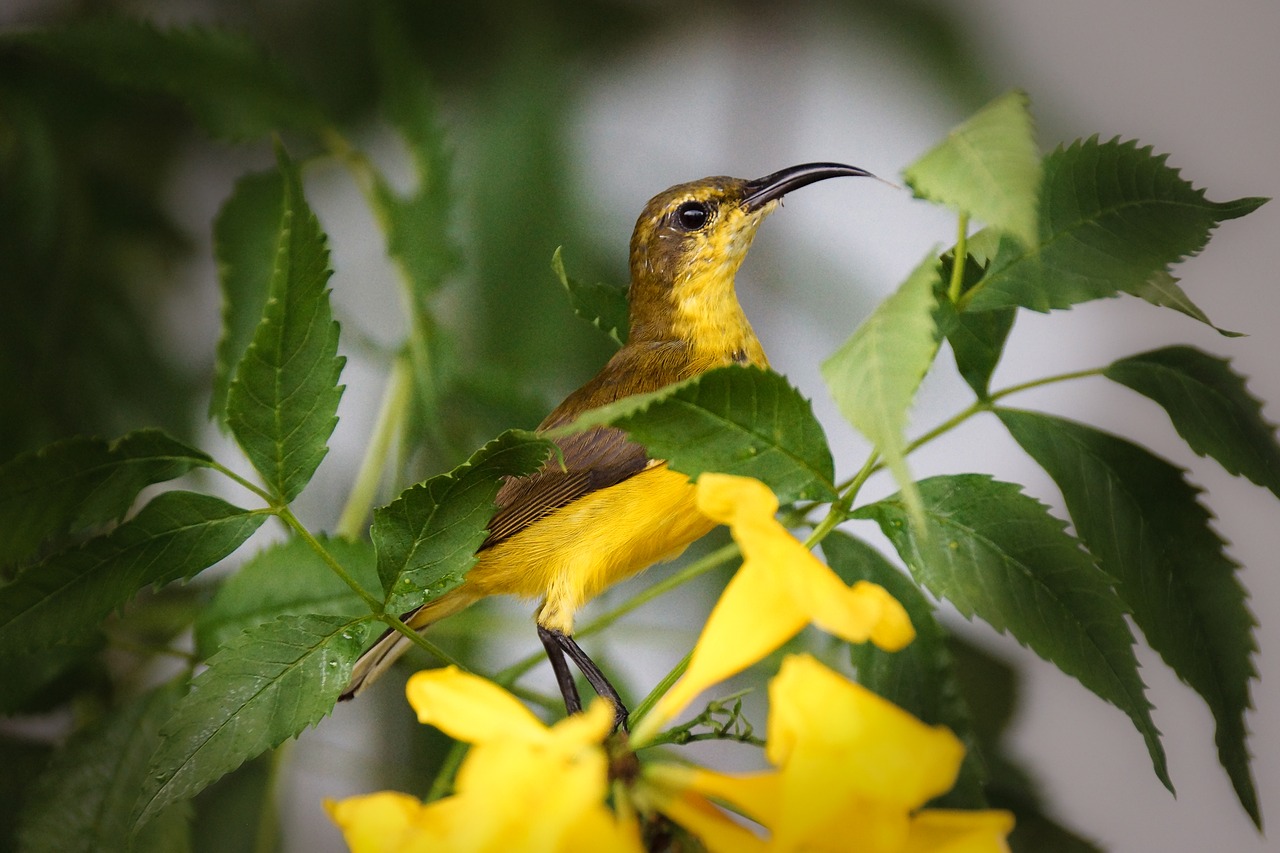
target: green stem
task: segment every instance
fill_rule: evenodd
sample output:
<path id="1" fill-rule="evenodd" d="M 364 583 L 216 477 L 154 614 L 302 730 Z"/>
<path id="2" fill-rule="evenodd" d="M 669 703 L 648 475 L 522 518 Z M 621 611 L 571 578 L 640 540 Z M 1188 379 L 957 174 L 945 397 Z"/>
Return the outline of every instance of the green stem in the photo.
<path id="1" fill-rule="evenodd" d="M 1100 367 L 1069 372 L 1064 373 L 1029 381 L 1011 386 L 991 394 L 989 399 L 991 403 L 1010 395 L 1055 383 L 1090 377 L 1104 375 L 1108 367 Z"/>
<path id="2" fill-rule="evenodd" d="M 672 669 L 628 715 L 628 727 L 633 728 L 647 715 L 662 697 L 686 671 L 692 658 L 693 650 L 691 650 Z"/>
<path id="3" fill-rule="evenodd" d="M 252 493 L 274 509 L 277 505 L 277 499 L 264 489 L 216 461 L 212 460 L 204 464 L 209 468 L 222 474 L 231 480 Z"/>
<path id="4" fill-rule="evenodd" d="M 958 303 L 962 295 L 963 278 L 967 260 L 967 233 L 969 225 L 968 213 L 961 211 L 958 218 L 958 230 L 948 291 L 949 300 L 954 304 Z"/>
<path id="5" fill-rule="evenodd" d="M 268 763 L 267 777 L 259 812 L 254 842 L 254 853 L 274 853 L 278 846 L 279 834 L 278 796 L 277 789 L 281 772 L 281 765 L 289 748 L 289 742 L 282 744 L 270 753 L 267 759 Z"/>
<path id="6" fill-rule="evenodd" d="M 469 744 L 462 741 L 455 741 L 440 767 L 426 796 L 425 801 L 432 802 L 443 798 L 452 792 L 454 780 L 458 770 L 469 748 Z"/>
<path id="7" fill-rule="evenodd" d="M 363 535 L 365 523 L 376 499 L 378 486 L 381 480 L 392 444 L 404 421 L 411 395 L 411 373 L 405 356 L 401 355 L 394 360 L 372 434 L 353 486 L 338 520 L 335 531 L 338 535 L 352 540 Z"/>
<path id="8" fill-rule="evenodd" d="M 836 527 L 846 519 L 858 492 L 866 481 L 879 467 L 879 451 L 873 451 L 860 470 L 841 491 L 841 497 L 832 504 L 827 514 L 811 533 L 804 543 L 806 548 L 811 549 L 819 543 Z"/>
<path id="9" fill-rule="evenodd" d="M 331 570 L 361 598 L 373 613 L 382 615 L 386 622 L 382 601 L 364 589 L 303 524 L 297 518 L 287 505 L 276 510 L 281 520 L 315 551 Z"/>
<path id="10" fill-rule="evenodd" d="M 469 668 L 459 660 L 429 640 L 416 630 L 409 626 L 401 619 L 389 613 L 382 612 L 379 617 L 387 625 L 403 635 L 420 648 L 432 655 L 446 664 L 454 666 L 464 672 L 470 672 Z"/>

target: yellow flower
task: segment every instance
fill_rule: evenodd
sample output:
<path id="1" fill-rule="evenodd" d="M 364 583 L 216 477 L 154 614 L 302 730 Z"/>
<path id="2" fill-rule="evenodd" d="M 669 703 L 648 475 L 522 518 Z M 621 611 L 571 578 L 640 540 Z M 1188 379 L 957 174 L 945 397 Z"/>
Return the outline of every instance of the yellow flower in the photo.
<path id="1" fill-rule="evenodd" d="M 925 802 L 953 787 L 963 756 L 963 746 L 947 728 L 926 726 L 910 714 L 806 656 L 789 656 L 769 686 L 770 708 L 766 754 L 775 771 L 736 777 L 694 767 L 657 765 L 644 769 L 653 805 L 700 837 L 713 853 L 741 850 L 891 853 L 1000 853 L 1007 850 L 1004 839 L 1014 824 L 1011 814 L 1001 811 L 919 810 Z M 737 837 L 722 827 L 728 816 L 709 813 L 704 804 L 712 800 L 726 803 L 769 830 L 767 840 L 743 831 Z"/>
<path id="2" fill-rule="evenodd" d="M 887 650 L 898 651 L 915 637 L 904 607 L 880 586 L 862 580 L 849 588 L 775 519 L 778 500 L 764 484 L 754 479 L 723 474 L 703 473 L 695 484 L 698 509 L 711 519 L 728 524 L 743 553 L 743 563 L 711 612 L 685 674 L 638 726 L 632 741 L 643 745 L 703 690 L 737 673 L 775 651 L 809 623 L 850 642 L 870 641 Z"/>
<path id="3" fill-rule="evenodd" d="M 432 724 L 456 739 L 474 744 L 458 772 L 455 795 L 425 805 L 409 795 L 386 792 L 326 804 L 332 819 L 339 825 L 353 853 L 388 853 L 419 850 L 480 852 L 485 851 L 640 851 L 637 828 L 617 819 L 604 803 L 608 788 L 608 759 L 601 744 L 612 728 L 613 712 L 609 704 L 598 700 L 585 712 L 547 727 L 507 691 L 481 678 L 448 667 L 414 674 L 405 691 L 421 722 Z"/>

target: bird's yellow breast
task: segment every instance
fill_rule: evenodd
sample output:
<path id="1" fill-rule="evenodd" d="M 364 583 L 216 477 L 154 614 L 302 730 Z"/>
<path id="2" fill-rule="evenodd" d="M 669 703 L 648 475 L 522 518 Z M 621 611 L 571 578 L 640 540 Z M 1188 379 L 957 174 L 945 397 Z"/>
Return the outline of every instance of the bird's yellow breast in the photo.
<path id="1" fill-rule="evenodd" d="M 493 547 L 482 551 L 463 588 L 478 595 L 511 594 L 526 597 L 545 596 L 536 619 L 541 626 L 572 634 L 574 611 L 608 586 L 633 575 L 652 564 L 677 556 L 692 542 L 709 532 L 715 524 L 697 511 L 694 501 L 694 488 L 687 477 L 659 463 L 618 484 L 584 496 L 550 514 Z"/>

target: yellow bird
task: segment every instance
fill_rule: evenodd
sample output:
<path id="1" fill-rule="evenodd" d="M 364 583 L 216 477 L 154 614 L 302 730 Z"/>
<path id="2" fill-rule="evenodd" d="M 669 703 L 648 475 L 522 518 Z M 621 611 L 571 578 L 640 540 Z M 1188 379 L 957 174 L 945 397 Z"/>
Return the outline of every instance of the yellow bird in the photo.
<path id="1" fill-rule="evenodd" d="M 406 624 L 420 631 L 488 595 L 507 594 L 542 600 L 535 621 L 570 714 L 582 706 L 564 655 L 571 657 L 597 693 L 613 702 L 617 721 L 624 725 L 627 711 L 608 679 L 572 638 L 574 613 L 604 589 L 680 552 L 715 526 L 695 509 L 693 484 L 615 427 L 599 427 L 555 441 L 562 453 L 533 475 L 508 479 L 497 495 L 497 512 L 462 586 L 406 615 Z M 649 392 L 731 363 L 767 366 L 766 356 L 737 299 L 733 281 L 761 222 L 789 191 L 836 176 L 870 176 L 863 169 L 836 163 L 808 163 L 784 169 L 757 180 L 711 177 L 671 187 L 649 201 L 637 221 L 630 243 L 629 333 L 627 342 L 592 379 L 568 396 L 540 425 L 540 431 L 570 423 L 581 413 L 633 394 Z M 358 660 L 344 698 L 354 696 L 408 649 L 409 639 L 390 631 Z"/>

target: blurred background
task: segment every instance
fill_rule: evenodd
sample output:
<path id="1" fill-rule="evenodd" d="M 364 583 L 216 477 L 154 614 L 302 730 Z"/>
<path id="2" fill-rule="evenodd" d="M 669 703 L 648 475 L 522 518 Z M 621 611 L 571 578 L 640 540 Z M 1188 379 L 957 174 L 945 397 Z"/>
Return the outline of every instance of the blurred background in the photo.
<path id="1" fill-rule="evenodd" d="M 574 278 L 623 285 L 630 228 L 646 199 L 668 185 L 714 173 L 753 177 L 811 159 L 854 163 L 890 180 L 974 109 L 1013 86 L 1029 91 L 1043 149 L 1097 133 L 1151 144 L 1214 200 L 1278 195 L 1280 6 L 1269 0 L 967 0 L 859 0 L 791 3 L 553 2 L 360 3 L 340 0 L 112 2 L 5 0 L 0 27 L 51 26 L 111 11 L 169 24 L 226 25 L 262 44 L 340 119 L 346 134 L 398 182 L 413 180 L 405 148 L 378 115 L 373 8 L 385 8 L 429 72 L 454 170 L 448 179 L 454 260 L 432 305 L 454 380 L 439 408 L 447 433 L 415 460 L 422 476 L 447 469 L 505 426 L 529 426 L 609 356 L 608 339 L 572 316 L 548 263 L 558 245 Z M 69 64 L 0 52 L 0 396 L 0 459 L 75 432 L 113 436 L 142 425 L 162 425 L 229 460 L 237 453 L 205 419 L 221 310 L 210 226 L 240 174 L 272 166 L 271 144 L 211 142 L 176 105 L 98 85 Z M 1147 650 L 1139 651 L 1179 798 L 1162 788 L 1128 719 L 1008 639 L 942 609 L 953 631 L 1010 668 L 1005 687 L 1017 692 L 1002 746 L 1032 777 L 1051 816 L 1105 850 L 1271 850 L 1248 822 L 1215 758 L 1208 709 Z M 738 281 L 741 298 L 776 367 L 812 398 L 845 475 L 861 464 L 866 448 L 828 401 L 817 367 L 924 256 L 954 242 L 954 218 L 883 183 L 830 181 L 796 193 L 762 230 Z M 1157 346 L 1185 342 L 1229 358 L 1280 422 L 1280 290 L 1274 284 L 1280 208 L 1274 204 L 1221 228 L 1204 254 L 1175 269 L 1185 290 L 1219 326 L 1248 334 L 1232 340 L 1184 317 L 1125 296 L 1049 316 L 1020 316 L 994 387 L 1097 364 Z M 1264 818 L 1280 810 L 1280 526 L 1273 496 L 1188 453 L 1157 408 L 1100 378 L 1019 397 L 1016 405 L 1049 409 L 1137 439 L 1189 469 L 1215 513 L 1262 624 L 1250 727 Z M 331 240 L 334 306 L 343 328 L 345 394 L 331 452 L 298 508 L 313 529 L 332 526 L 368 440 L 390 357 L 406 333 L 401 296 L 378 229 L 351 176 L 330 158 L 307 168 L 307 194 Z M 344 706 L 284 754 L 283 850 L 342 850 L 319 800 L 390 786 L 422 792 L 414 770 L 439 744 L 413 724 L 394 685 L 381 686 L 362 707 Z M 589 649 L 642 695 L 694 639 L 702 604 L 692 595 L 646 607 Z M 976 421 L 912 458 L 914 474 L 989 471 L 1060 507 L 1055 488 L 995 425 Z M 456 648 L 479 625 L 502 663 L 535 649 L 526 605 L 498 604 L 441 629 L 440 643 Z M 912 417 L 916 434 L 969 402 L 945 352 Z M 259 762 L 207 796 L 210 813 L 254 807 L 266 771 Z M 670 648 L 651 661 L 623 655 L 628 642 L 661 628 Z M 239 849 L 233 835 L 208 836 L 197 849 Z M 285 135 L 295 157 L 317 152 L 313 143 Z M 894 491 L 888 480 L 870 485 L 868 500 Z"/>

